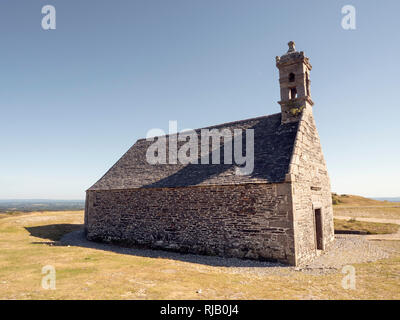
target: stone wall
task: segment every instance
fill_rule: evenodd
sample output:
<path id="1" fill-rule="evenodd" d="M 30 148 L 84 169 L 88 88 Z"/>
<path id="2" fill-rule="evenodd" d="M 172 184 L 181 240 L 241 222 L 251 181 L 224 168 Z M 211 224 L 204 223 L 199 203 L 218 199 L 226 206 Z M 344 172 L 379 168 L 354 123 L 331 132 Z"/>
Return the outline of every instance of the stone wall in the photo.
<path id="1" fill-rule="evenodd" d="M 294 217 L 296 264 L 304 264 L 315 256 L 318 252 L 316 245 L 316 230 L 314 209 L 321 209 L 323 230 L 323 240 L 324 250 L 328 248 L 334 238 L 333 214 L 330 183 L 325 162 L 322 151 L 320 141 L 313 116 L 311 107 L 307 106 L 303 111 L 300 121 L 288 174 L 286 180 L 292 182 L 292 190 Z"/>
<path id="2" fill-rule="evenodd" d="M 290 182 L 276 184 L 251 184 L 243 185 L 170 188 L 147 188 L 124 190 L 88 191 L 85 219 L 85 229 L 89 240 L 111 242 L 127 245 L 144 245 L 149 247 L 166 249 L 183 252 L 265 260 L 275 260 L 291 264 L 295 264 L 291 190 Z"/>

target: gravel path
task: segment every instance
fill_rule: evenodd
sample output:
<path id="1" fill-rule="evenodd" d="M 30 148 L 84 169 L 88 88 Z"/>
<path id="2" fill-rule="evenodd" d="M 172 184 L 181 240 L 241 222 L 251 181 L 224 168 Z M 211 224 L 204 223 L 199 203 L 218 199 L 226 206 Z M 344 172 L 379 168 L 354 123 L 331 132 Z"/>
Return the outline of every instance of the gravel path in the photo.
<path id="1" fill-rule="evenodd" d="M 75 246 L 115 252 L 115 253 L 126 254 L 144 257 L 169 259 L 177 261 L 193 263 L 198 264 L 198 270 L 211 269 L 218 272 L 231 273 L 250 273 L 258 275 L 266 275 L 270 274 L 287 275 L 293 274 L 293 272 L 303 272 L 311 274 L 317 274 L 336 273 L 342 266 L 352 264 L 366 262 L 370 262 L 389 257 L 395 253 L 394 251 L 378 244 L 373 241 L 368 241 L 365 236 L 355 235 L 337 235 L 333 244 L 330 249 L 314 259 L 312 262 L 305 266 L 299 267 L 292 267 L 277 263 L 265 262 L 232 258 L 225 258 L 213 256 L 207 256 L 188 254 L 183 254 L 167 251 L 136 248 L 126 248 L 108 244 L 92 242 L 87 240 L 84 235 L 83 230 L 79 230 L 66 234 L 60 241 L 59 245 L 70 246 Z M 215 267 L 225 267 L 223 268 L 213 268 Z"/>
<path id="2" fill-rule="evenodd" d="M 382 259 L 389 258 L 394 252 L 389 249 L 367 240 L 366 236 L 360 235 L 336 235 L 332 247 L 323 254 L 317 257 L 310 263 L 306 267 L 306 269 L 311 268 L 311 269 L 320 268 L 324 269 L 327 268 L 332 268 L 337 269 L 343 266 L 357 263 L 370 262 Z"/>

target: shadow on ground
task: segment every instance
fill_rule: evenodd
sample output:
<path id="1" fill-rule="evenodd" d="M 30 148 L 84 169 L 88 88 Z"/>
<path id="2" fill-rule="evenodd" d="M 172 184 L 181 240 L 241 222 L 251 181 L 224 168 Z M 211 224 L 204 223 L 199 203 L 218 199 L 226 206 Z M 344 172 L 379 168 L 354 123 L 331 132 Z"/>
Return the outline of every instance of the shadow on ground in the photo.
<path id="1" fill-rule="evenodd" d="M 178 261 L 200 264 L 209 266 L 228 267 L 258 267 L 262 268 L 271 267 L 275 267 L 285 268 L 289 266 L 273 262 L 260 261 L 232 258 L 226 258 L 214 256 L 187 254 L 169 251 L 132 247 L 123 247 L 111 244 L 100 243 L 87 240 L 84 234 L 83 225 L 79 224 L 54 224 L 42 226 L 28 227 L 25 228 L 32 236 L 53 241 L 54 242 L 33 242 L 33 244 L 44 244 L 56 246 L 74 246 L 100 250 L 140 257 L 153 258 L 170 259 Z"/>
<path id="2" fill-rule="evenodd" d="M 24 227 L 30 234 L 30 235 L 38 238 L 47 239 L 53 241 L 58 241 L 65 235 L 73 231 L 82 230 L 84 226 L 81 224 L 52 224 L 48 225 L 29 227 Z"/>

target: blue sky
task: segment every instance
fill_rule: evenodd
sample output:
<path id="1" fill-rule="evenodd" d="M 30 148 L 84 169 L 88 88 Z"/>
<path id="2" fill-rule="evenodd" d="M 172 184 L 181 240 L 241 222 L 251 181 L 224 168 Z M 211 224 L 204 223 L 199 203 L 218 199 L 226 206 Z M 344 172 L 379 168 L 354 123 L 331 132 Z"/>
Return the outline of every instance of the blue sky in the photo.
<path id="1" fill-rule="evenodd" d="M 168 130 L 168 120 L 178 120 L 178 129 L 200 127 L 279 112 L 279 88 L 275 57 L 286 52 L 288 40 L 295 40 L 297 49 L 309 56 L 313 69 L 310 76 L 315 116 L 334 192 L 371 196 L 400 196 L 400 124 L 400 82 L 399 1 L 361 1 L 171 0 L 93 1 L 59 0 L 2 0 L 0 4 L 1 49 L 0 54 L 0 103 L 1 117 L 0 198 L 83 199 L 85 190 L 97 181 L 127 150 L 139 138 L 144 137 L 149 129 L 160 128 Z M 44 31 L 41 27 L 41 8 L 49 3 L 56 8 L 57 29 Z M 356 30 L 344 30 L 341 26 L 341 8 L 348 3 L 356 7 Z"/>

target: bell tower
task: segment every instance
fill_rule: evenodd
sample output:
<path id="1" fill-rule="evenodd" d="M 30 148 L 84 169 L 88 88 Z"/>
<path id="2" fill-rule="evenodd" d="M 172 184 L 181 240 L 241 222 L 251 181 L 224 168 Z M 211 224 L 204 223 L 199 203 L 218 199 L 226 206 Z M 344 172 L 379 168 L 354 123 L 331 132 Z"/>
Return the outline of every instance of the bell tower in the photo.
<path id="1" fill-rule="evenodd" d="M 311 106 L 314 104 L 311 98 L 310 87 L 310 72 L 312 68 L 308 58 L 305 56 L 303 51 L 299 52 L 296 51 L 294 41 L 288 42 L 289 49 L 284 55 L 276 57 L 276 65 L 279 70 L 280 93 L 281 99 L 278 103 L 281 105 L 282 120 L 282 124 L 292 122 L 299 121 L 303 109 L 307 106 Z"/>

